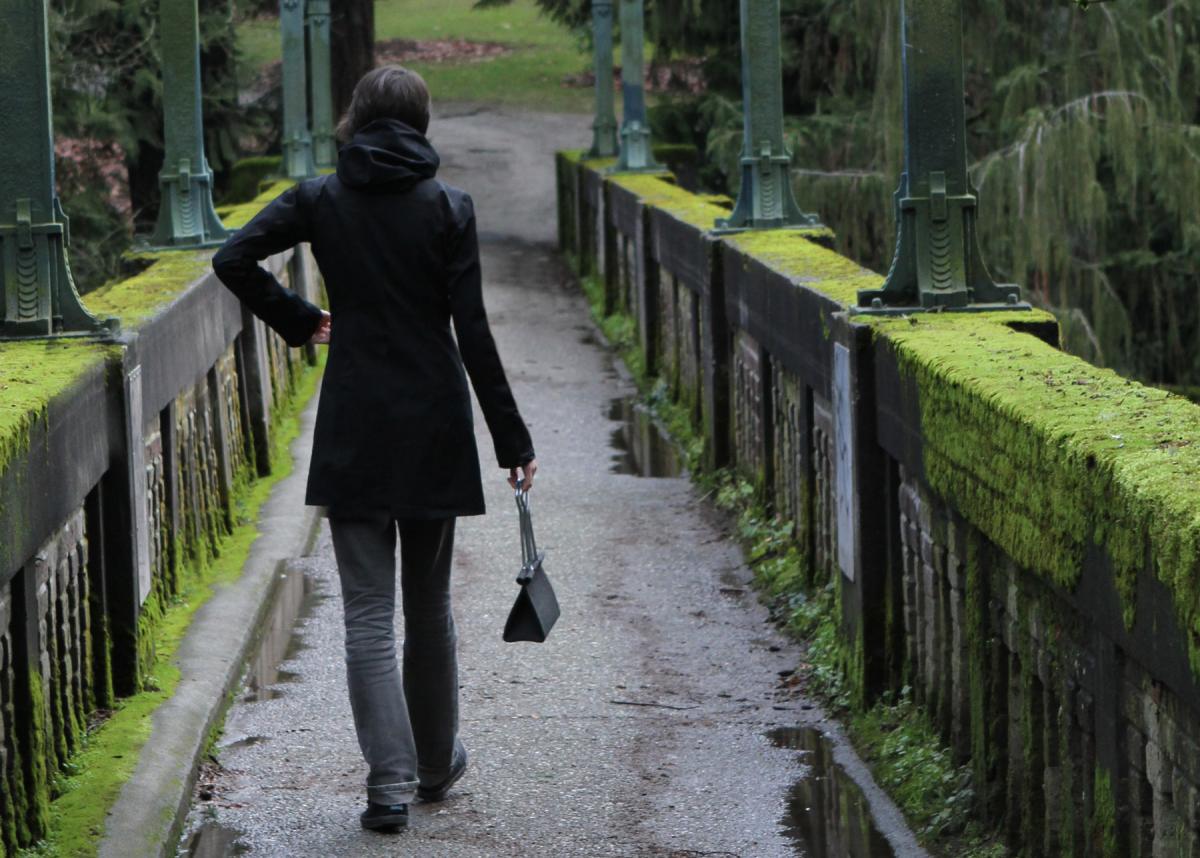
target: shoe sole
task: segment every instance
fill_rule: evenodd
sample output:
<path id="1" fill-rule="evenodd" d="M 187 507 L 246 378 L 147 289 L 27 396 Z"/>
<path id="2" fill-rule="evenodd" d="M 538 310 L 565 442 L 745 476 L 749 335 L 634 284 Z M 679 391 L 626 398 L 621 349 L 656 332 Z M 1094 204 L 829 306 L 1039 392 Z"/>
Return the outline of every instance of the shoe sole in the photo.
<path id="1" fill-rule="evenodd" d="M 378 816 L 368 820 L 360 820 L 363 829 L 372 831 L 387 830 L 394 830 L 407 828 L 409 820 L 408 815 L 392 815 L 390 816 Z"/>
<path id="2" fill-rule="evenodd" d="M 467 768 L 467 762 L 465 759 L 462 766 L 457 772 L 451 773 L 446 782 L 436 790 L 424 790 L 419 787 L 416 794 L 418 799 L 426 803 L 435 803 L 443 801 L 446 799 L 450 790 L 463 776 Z"/>

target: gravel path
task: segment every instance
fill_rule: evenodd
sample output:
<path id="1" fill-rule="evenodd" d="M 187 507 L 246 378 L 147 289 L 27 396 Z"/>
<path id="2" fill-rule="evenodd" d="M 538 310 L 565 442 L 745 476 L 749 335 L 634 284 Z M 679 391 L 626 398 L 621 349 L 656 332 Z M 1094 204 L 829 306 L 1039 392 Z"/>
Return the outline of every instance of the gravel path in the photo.
<path id="1" fill-rule="evenodd" d="M 402 835 L 365 834 L 358 827 L 364 773 L 346 699 L 336 572 L 326 528 L 313 554 L 293 564 L 310 577 L 315 596 L 283 668 L 293 676 L 272 700 L 250 695 L 233 706 L 218 751 L 221 767 L 202 778 L 205 799 L 192 811 L 192 826 L 214 820 L 239 833 L 237 846 L 253 855 L 325 856 L 738 856 L 764 858 L 804 854 L 781 825 L 790 786 L 803 772 L 800 754 L 771 745 L 769 730 L 820 720 L 819 711 L 781 686 L 778 674 L 795 666 L 796 651 L 770 627 L 749 586 L 750 575 L 722 523 L 686 479 L 650 479 L 613 473 L 611 402 L 634 392 L 595 340 L 584 303 L 553 250 L 553 150 L 589 140 L 588 118 L 458 110 L 434 121 L 433 138 L 444 157 L 443 177 L 471 191 L 479 210 L 490 316 L 521 409 L 530 422 L 542 469 L 533 499 L 535 524 L 564 612 L 547 645 L 506 645 L 500 639 L 519 556 L 515 511 L 502 473 L 489 467 L 491 444 L 477 415 L 490 515 L 459 522 L 454 588 L 460 639 L 463 738 L 472 754 L 471 768 L 444 805 L 414 805 L 411 828 Z M 244 854 L 223 846 L 211 854 Z"/>

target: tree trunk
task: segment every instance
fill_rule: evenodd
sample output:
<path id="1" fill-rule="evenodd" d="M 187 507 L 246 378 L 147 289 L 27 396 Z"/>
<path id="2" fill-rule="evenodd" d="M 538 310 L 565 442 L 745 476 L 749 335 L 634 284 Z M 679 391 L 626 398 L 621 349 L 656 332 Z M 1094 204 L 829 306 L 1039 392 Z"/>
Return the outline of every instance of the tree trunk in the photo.
<path id="1" fill-rule="evenodd" d="M 349 105 L 354 87 L 358 80 L 375 66 L 374 48 L 375 40 L 374 11 L 374 0 L 332 0 L 332 82 L 334 107 L 337 117 L 342 116 Z"/>

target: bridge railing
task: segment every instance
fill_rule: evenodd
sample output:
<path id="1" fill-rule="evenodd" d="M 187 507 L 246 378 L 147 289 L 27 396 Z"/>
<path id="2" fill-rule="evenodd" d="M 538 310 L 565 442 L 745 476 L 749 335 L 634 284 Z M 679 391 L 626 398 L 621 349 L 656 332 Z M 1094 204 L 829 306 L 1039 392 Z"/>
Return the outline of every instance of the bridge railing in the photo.
<path id="1" fill-rule="evenodd" d="M 583 275 L 603 277 L 607 311 L 635 318 L 647 373 L 661 377 L 704 435 L 708 467 L 730 466 L 757 485 L 778 516 L 792 524 L 807 584 L 836 588 L 845 668 L 859 706 L 907 686 L 961 763 L 970 763 L 980 813 L 1030 854 L 1198 855 L 1200 835 L 1200 409 L 1183 399 L 1129 381 L 1056 350 L 1059 328 L 1041 312 L 937 313 L 887 318 L 852 314 L 861 290 L 877 289 L 884 279 L 823 246 L 829 234 L 817 228 L 714 235 L 722 204 L 677 188 L 669 175 L 612 174 L 578 152 L 558 157 L 561 244 Z"/>
<path id="2" fill-rule="evenodd" d="M 140 256 L 146 270 L 88 295 L 89 308 L 121 319 L 124 332 L 120 345 L 68 340 L 0 342 L 0 686 L 0 855 L 31 844 L 45 833 L 51 785 L 82 741 L 91 715 L 139 689 L 154 663 L 154 633 L 164 610 L 187 589 L 204 585 L 204 570 L 222 554 L 254 482 L 280 466 L 271 456 L 278 424 L 289 409 L 303 368 L 316 354 L 293 350 L 243 308 L 212 274 L 207 252 L 178 251 Z M 304 248 L 274 257 L 269 264 L 286 285 L 315 300 L 319 287 L 310 257 Z M 237 226 L 288 184 L 281 183 L 226 217 Z"/>

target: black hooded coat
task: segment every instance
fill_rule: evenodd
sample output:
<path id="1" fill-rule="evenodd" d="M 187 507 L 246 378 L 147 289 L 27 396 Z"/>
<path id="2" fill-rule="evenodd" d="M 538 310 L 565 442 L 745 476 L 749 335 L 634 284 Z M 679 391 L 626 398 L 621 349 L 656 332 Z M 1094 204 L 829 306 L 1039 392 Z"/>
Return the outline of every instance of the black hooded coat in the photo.
<path id="1" fill-rule="evenodd" d="M 219 249 L 212 264 L 220 280 L 294 348 L 308 342 L 322 318 L 319 309 L 279 284 L 258 261 L 307 241 L 324 278 L 332 317 L 331 340 L 317 417 L 307 492 L 307 504 L 330 507 L 332 515 L 387 511 L 397 518 L 438 518 L 481 514 L 485 511 L 465 364 L 492 436 L 500 468 L 523 466 L 534 457 L 531 439 L 512 396 L 485 314 L 475 217 L 470 196 L 435 179 L 439 158 L 424 136 L 400 121 L 379 119 L 363 128 L 340 152 L 336 174 L 305 181 L 281 195 Z"/>

